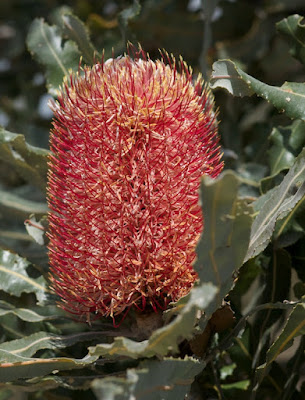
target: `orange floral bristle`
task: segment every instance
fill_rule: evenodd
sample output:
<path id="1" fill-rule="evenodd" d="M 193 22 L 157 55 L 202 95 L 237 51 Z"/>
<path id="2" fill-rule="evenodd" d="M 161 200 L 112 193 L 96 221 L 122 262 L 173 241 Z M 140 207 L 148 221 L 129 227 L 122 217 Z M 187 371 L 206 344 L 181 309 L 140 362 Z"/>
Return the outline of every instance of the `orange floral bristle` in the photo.
<path id="1" fill-rule="evenodd" d="M 49 254 L 53 289 L 62 299 L 61 306 L 70 312 L 85 317 L 91 312 L 104 316 L 115 316 L 133 307 L 139 310 L 152 309 L 165 309 L 170 301 L 175 301 L 189 292 L 197 276 L 192 267 L 195 256 L 195 246 L 204 226 L 198 192 L 201 174 L 216 177 L 223 168 L 218 142 L 216 117 L 213 108 L 213 97 L 200 76 L 194 84 L 191 71 L 183 61 L 164 55 L 163 60 L 152 61 L 140 51 L 132 58 L 128 55 L 80 69 L 62 89 L 57 102 L 51 105 L 55 115 L 50 141 L 52 154 L 49 161 L 48 198 L 49 208 Z"/>

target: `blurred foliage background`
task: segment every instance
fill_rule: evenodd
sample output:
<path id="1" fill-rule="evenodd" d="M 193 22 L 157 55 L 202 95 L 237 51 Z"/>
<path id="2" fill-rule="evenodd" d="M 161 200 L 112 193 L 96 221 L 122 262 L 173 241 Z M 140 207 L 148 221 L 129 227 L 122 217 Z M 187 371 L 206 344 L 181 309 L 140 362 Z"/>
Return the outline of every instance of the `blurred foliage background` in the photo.
<path id="1" fill-rule="evenodd" d="M 276 23 L 293 14 L 305 15 L 305 0 L 142 0 L 124 1 L 104 0 L 1 0 L 0 5 L 0 124 L 5 129 L 0 147 L 0 251 L 9 249 L 35 264 L 32 268 L 22 259 L 1 260 L 7 268 L 17 265 L 22 273 L 27 270 L 31 279 L 40 279 L 49 270 L 45 247 L 35 243 L 23 224 L 33 212 L 38 219 L 47 213 L 44 184 L 34 185 L 25 175 L 33 165 L 45 177 L 47 164 L 38 165 L 47 153 L 52 114 L 47 104 L 51 97 L 46 88 L 45 70 L 31 55 L 27 48 L 27 36 L 34 19 L 43 17 L 47 24 L 61 26 L 63 13 L 71 12 L 84 22 L 99 57 L 104 50 L 106 58 L 123 54 L 128 40 L 135 44 L 140 43 L 153 59 L 159 57 L 159 49 L 164 49 L 177 57 L 181 55 L 197 75 L 200 71 L 208 81 L 212 72 L 212 64 L 219 59 L 231 59 L 239 68 L 268 85 L 281 86 L 285 81 L 304 82 L 304 65 L 291 55 L 292 46 L 284 35 L 277 32 Z M 287 170 L 305 157 L 296 158 L 305 142 L 304 117 L 294 122 L 283 113 L 279 113 L 272 104 L 259 97 L 235 97 L 223 90 L 215 89 L 214 94 L 220 122 L 219 130 L 226 169 L 233 169 L 242 183 L 238 193 L 250 201 L 259 199 L 255 210 L 258 215 L 266 200 L 264 193 L 279 187 Z M 257 398 L 304 399 L 303 371 L 305 340 L 301 340 L 298 354 L 294 355 L 285 371 L 285 360 L 278 364 L 272 363 L 280 351 L 271 352 L 265 380 L 259 377 L 259 369 L 266 360 L 266 351 L 276 342 L 279 329 L 285 321 L 285 312 L 261 310 L 250 322 L 242 336 L 238 327 L 221 342 L 213 341 L 209 366 L 200 373 L 193 384 L 191 399 L 256 399 L 251 390 L 261 383 Z M 256 307 L 269 302 L 281 302 L 280 308 L 287 310 L 290 306 L 283 301 L 301 299 L 305 293 L 304 258 L 305 251 L 304 240 L 305 227 L 302 199 L 281 227 L 277 224 L 273 242 L 260 254 L 246 262 L 240 271 L 240 277 L 230 297 L 237 321 L 247 324 L 242 316 Z M 46 340 L 46 335 L 78 333 L 83 329 L 75 343 L 71 337 L 54 337 L 52 343 L 38 349 L 43 358 L 61 356 L 83 357 L 87 350 L 81 335 L 89 340 L 90 329 L 71 321 L 49 323 L 49 318 L 55 317 L 54 302 L 41 309 L 42 317 L 20 317 L 20 307 L 26 306 L 36 312 L 35 296 L 6 291 L 0 280 L 1 307 L 16 306 L 14 317 L 1 314 L 0 337 L 4 344 L 0 352 L 8 348 L 10 340 L 21 338 L 12 352 L 16 355 L 33 341 L 31 334 L 41 330 L 45 331 L 36 341 Z M 160 371 L 172 373 L 168 378 L 174 382 L 177 370 L 183 375 L 184 367 L 190 374 L 189 382 L 204 366 L 199 367 L 193 360 L 183 360 L 185 366 L 179 365 L 180 359 L 165 359 L 158 364 L 151 361 L 142 363 L 141 357 L 152 357 L 144 351 L 134 361 L 134 348 L 125 350 L 123 342 L 114 350 L 104 369 L 103 360 L 95 365 L 98 374 L 111 376 L 130 367 L 144 366 L 157 380 L 162 378 Z M 33 385 L 46 390 L 50 399 L 66 399 L 67 393 L 61 388 L 91 388 L 98 399 L 104 399 L 104 381 L 93 386 L 86 381 L 92 370 L 85 370 L 85 362 L 83 375 L 63 373 L 42 381 L 15 381 L 27 388 Z M 45 150 L 33 150 L 20 142 L 5 138 L 6 131 L 24 135 L 27 143 Z M 132 379 L 130 375 L 126 381 L 107 381 L 112 395 L 118 387 L 131 387 Z M 106 347 L 97 345 L 91 353 L 97 357 L 108 354 Z M 222 182 L 224 188 L 238 182 L 228 174 Z M 14 394 L 10 390 L 0 393 L 0 399 L 13 399 Z M 187 343 L 185 348 L 180 347 L 180 357 L 191 353 Z M 156 356 L 167 354 L 166 343 L 161 350 L 156 346 Z M 300 313 L 298 321 L 304 321 L 304 310 L 300 307 L 293 310 Z M 192 313 L 182 303 L 182 318 Z M 195 304 L 199 291 L 194 291 L 189 308 Z M 147 381 L 141 381 L 141 371 L 137 370 L 139 381 L 147 390 Z M 133 359 L 121 359 L 121 348 Z M 295 336 L 303 334 L 303 325 L 294 332 Z M 235 344 L 229 351 L 225 345 L 226 340 Z M 169 392 L 167 399 L 175 399 L 176 392 Z M 294 337 L 287 327 L 285 339 Z M 33 158 L 25 163 L 20 154 Z M 44 398 L 44 394 L 32 395 L 28 398 Z M 74 392 L 73 398 L 83 398 L 81 393 Z M 202 278 L 202 289 L 210 290 Z M 294 372 L 292 380 L 288 382 L 291 368 Z M 112 365 L 112 354 L 119 356 Z M 63 30 L 58 36 L 68 39 Z M 95 398 L 92 391 L 87 392 L 89 398 Z M 61 386 L 56 394 L 51 388 Z M 176 325 L 181 329 L 186 327 L 180 322 Z M 35 290 L 37 299 L 43 294 Z M 68 352 L 65 346 L 73 346 Z M 34 351 L 26 356 L 36 355 Z M 298 165 L 296 171 L 303 169 Z"/>

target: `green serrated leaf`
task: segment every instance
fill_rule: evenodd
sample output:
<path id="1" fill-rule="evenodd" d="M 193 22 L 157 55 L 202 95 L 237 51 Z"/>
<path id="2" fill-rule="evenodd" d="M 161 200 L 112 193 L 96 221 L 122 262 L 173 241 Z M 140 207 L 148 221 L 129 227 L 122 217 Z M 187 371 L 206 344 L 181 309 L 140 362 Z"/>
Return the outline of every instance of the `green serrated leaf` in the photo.
<path id="1" fill-rule="evenodd" d="M 274 105 L 280 112 L 284 112 L 291 118 L 305 120 L 305 84 L 303 83 L 286 82 L 280 87 L 271 86 L 264 83 L 247 74 L 234 63 L 230 60 L 220 60 L 213 64 L 213 71 L 210 86 L 214 89 L 219 87 L 225 89 L 234 96 L 244 97 L 242 96 L 250 96 L 255 93 Z"/>
<path id="2" fill-rule="evenodd" d="M 40 63 L 46 67 L 47 83 L 49 91 L 52 95 L 56 95 L 59 87 L 62 83 L 64 77 L 68 75 L 70 70 L 77 70 L 79 66 L 80 54 L 78 49 L 76 43 L 69 40 L 63 43 L 63 39 L 61 35 L 60 30 L 57 26 L 50 26 L 42 19 L 35 19 L 30 28 L 27 39 L 27 45 L 30 52 Z"/>
<path id="3" fill-rule="evenodd" d="M 98 400 L 110 399 L 113 400 L 127 400 L 131 399 L 144 400 L 154 400 L 158 399 L 171 400 L 184 400 L 196 375 L 203 369 L 203 365 L 193 358 L 177 359 L 167 358 L 160 361 L 154 360 L 141 362 L 137 369 L 128 369 L 126 379 L 109 377 L 102 379 L 97 379 L 92 382 L 92 388 Z"/>
<path id="4" fill-rule="evenodd" d="M 14 315 L 21 319 L 21 320 L 34 323 L 48 320 L 52 320 L 59 317 L 54 314 L 54 310 L 53 309 L 52 315 L 46 314 L 48 315 L 42 315 L 31 308 L 32 309 L 26 308 L 17 308 L 10 304 L 4 301 L 0 300 L 0 318 L 6 315 Z M 43 307 L 39 307 L 39 311 L 43 311 Z"/>
<path id="5" fill-rule="evenodd" d="M 250 374 L 253 367 L 253 363 L 252 354 L 256 349 L 252 347 L 253 341 L 249 327 L 244 331 L 242 338 L 241 339 L 239 335 L 243 330 L 246 325 L 247 320 L 252 316 L 259 312 L 263 311 L 274 310 L 280 310 L 291 311 L 299 302 L 290 302 L 286 301 L 284 302 L 280 302 L 261 304 L 253 308 L 248 312 L 240 319 L 236 325 L 220 345 L 220 349 L 226 349 L 230 346 L 228 351 L 231 356 L 232 360 L 237 363 L 244 364 L 245 370 L 246 368 Z M 236 344 L 232 347 L 230 347 L 231 342 L 233 340 Z"/>
<path id="6" fill-rule="evenodd" d="M 227 90 L 231 95 L 242 97 L 246 96 L 250 96 L 254 94 L 254 90 L 250 86 L 250 82 L 243 80 L 239 72 L 240 70 L 231 60 L 219 60 L 213 64 L 213 71 L 210 80 L 210 88 L 214 89 L 219 87 Z"/>
<path id="7" fill-rule="evenodd" d="M 47 332 L 38 332 L 31 335 L 23 337 L 22 339 L 13 340 L 0 344 L 0 351 L 3 351 L 7 353 L 3 353 L 4 358 L 0 358 L 0 362 L 17 362 L 18 359 L 14 360 L 14 357 L 31 357 L 37 353 L 40 349 L 52 349 L 54 350 L 68 347 L 76 343 L 96 339 L 99 334 L 101 337 L 101 332 L 84 332 L 65 336 L 57 335 Z"/>
<path id="8" fill-rule="evenodd" d="M 47 204 L 45 203 L 38 202 L 25 199 L 8 191 L 0 190 L 0 209 L 5 212 L 11 214 L 15 216 L 20 216 L 23 220 L 31 214 L 35 214 L 41 216 L 47 214 L 48 210 Z"/>
<path id="9" fill-rule="evenodd" d="M 300 200 L 296 206 L 292 209 L 284 219 L 277 221 L 275 229 L 274 237 L 277 242 L 277 246 L 283 245 L 282 247 L 293 244 L 293 242 L 300 238 L 304 235 L 304 231 L 303 227 L 298 224 L 296 220 L 298 216 L 304 213 L 305 207 L 305 194 Z"/>
<path id="10" fill-rule="evenodd" d="M 276 24 L 277 30 L 284 35 L 288 42 L 291 47 L 290 53 L 301 62 L 305 65 L 305 26 L 301 23 L 304 17 L 296 14 L 285 18 Z"/>
<path id="11" fill-rule="evenodd" d="M 64 33 L 72 40 L 76 43 L 80 52 L 84 58 L 86 62 L 92 65 L 94 62 L 95 56 L 98 54 L 91 41 L 90 40 L 88 30 L 86 26 L 79 18 L 72 14 L 68 13 L 62 15 L 63 26 L 64 28 Z"/>
<path id="12" fill-rule="evenodd" d="M 298 303 L 294 308 L 288 318 L 287 322 L 282 331 L 268 351 L 266 355 L 266 363 L 257 368 L 256 372 L 259 383 L 260 383 L 268 371 L 270 367 L 272 362 L 275 361 L 279 354 L 291 346 L 295 337 L 305 334 L 305 303 Z"/>
<path id="13" fill-rule="evenodd" d="M 268 196 L 262 205 L 259 213 L 252 226 L 249 247 L 245 260 L 245 261 L 253 257 L 258 254 L 266 248 L 272 236 L 274 229 L 277 220 L 284 218 L 298 203 L 305 196 L 305 186 L 304 182 L 305 176 L 305 148 L 297 158 L 294 164 L 286 175 L 281 184 L 272 190 L 272 196 Z"/>
<path id="14" fill-rule="evenodd" d="M 27 260 L 17 255 L 5 250 L 0 250 L 0 289 L 10 294 L 19 297 L 23 293 L 34 293 L 39 303 L 43 303 L 46 298 L 46 295 L 48 291 L 45 279 L 41 276 L 35 279 L 29 276 L 26 270 L 30 264 Z"/>
<path id="15" fill-rule="evenodd" d="M 1 344 L 0 347 L 1 356 L 0 361 L 1 363 L 8 362 L 18 362 L 19 356 L 26 357 L 32 357 L 38 350 L 45 349 L 51 349 L 63 347 L 58 344 L 55 346 L 52 341 L 60 338 L 61 337 L 45 332 L 38 332 L 31 335 L 25 337 L 21 339 L 12 340 Z"/>
<path id="16" fill-rule="evenodd" d="M 233 283 L 233 272 L 241 266 L 248 248 L 252 219 L 251 214 L 253 209 L 237 198 L 239 181 L 237 176 L 231 171 L 227 171 L 218 178 L 214 180 L 207 178 L 202 179 L 200 191 L 200 196 L 204 218 L 204 231 L 197 247 L 197 258 L 194 267 L 197 272 L 201 282 L 210 282 L 217 287 L 218 291 L 214 312 L 221 304 L 222 300 L 231 288 Z"/>
<path id="17" fill-rule="evenodd" d="M 59 371 L 81 368 L 88 366 L 96 361 L 96 357 L 91 357 L 87 356 L 82 359 L 64 358 L 48 358 L 44 359 L 23 357 L 15 355 L 10 355 L 9 351 L 0 350 L 0 359 L 7 359 L 8 361 L 0 364 L 0 382 L 13 382 L 25 378 L 33 378 L 47 375 L 52 373 L 55 374 Z"/>
<path id="18" fill-rule="evenodd" d="M 198 310 L 205 310 L 209 317 L 214 310 L 214 302 L 213 304 L 212 311 L 208 312 L 208 308 L 216 296 L 217 290 L 210 282 L 194 288 L 187 297 L 188 300 L 185 304 L 177 317 L 169 324 L 155 331 L 148 340 L 140 342 L 136 342 L 130 339 L 123 337 L 116 337 L 113 343 L 109 344 L 99 344 L 93 347 L 89 347 L 89 355 L 106 356 L 113 358 L 120 356 L 125 356 L 133 358 L 160 356 L 164 356 L 170 352 L 173 353 L 177 352 L 179 341 L 184 338 L 191 337 Z"/>
<path id="19" fill-rule="evenodd" d="M 26 143 L 24 135 L 13 133 L 8 131 L 1 127 L 0 128 L 0 159 L 9 164 L 22 178 L 45 191 L 47 178 L 47 160 L 49 152 L 48 150 L 32 146 Z"/>

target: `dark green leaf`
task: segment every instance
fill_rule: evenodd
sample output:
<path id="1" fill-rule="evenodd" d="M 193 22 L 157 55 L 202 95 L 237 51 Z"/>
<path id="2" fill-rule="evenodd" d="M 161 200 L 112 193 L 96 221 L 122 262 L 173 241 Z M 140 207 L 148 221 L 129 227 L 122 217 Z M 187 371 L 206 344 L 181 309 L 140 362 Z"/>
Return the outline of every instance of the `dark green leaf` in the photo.
<path id="1" fill-rule="evenodd" d="M 215 305 L 215 311 L 221 304 L 222 300 L 231 288 L 233 283 L 233 273 L 242 265 L 248 246 L 252 220 L 251 214 L 252 210 L 246 203 L 237 199 L 239 181 L 237 176 L 232 171 L 227 171 L 218 178 L 214 180 L 207 178 L 202 179 L 200 191 L 200 196 L 204 218 L 204 231 L 197 247 L 197 259 L 194 265 L 201 282 L 212 282 L 218 289 L 217 301 Z"/>
<path id="2" fill-rule="evenodd" d="M 294 291 L 294 295 L 299 299 L 305 295 L 305 284 L 303 282 L 299 281 L 297 282 L 296 282 L 293 288 Z"/>
<path id="3" fill-rule="evenodd" d="M 243 97 L 244 96 L 250 96 L 255 93 L 274 105 L 280 112 L 284 112 L 291 118 L 305 120 L 305 84 L 303 83 L 286 82 L 280 87 L 270 86 L 254 78 L 243 71 L 235 64 L 229 60 L 220 60 L 213 64 L 213 72 L 210 86 L 214 89 L 218 87 L 224 88 L 230 93 L 235 96 Z"/>
<path id="4" fill-rule="evenodd" d="M 240 182 L 241 184 L 239 188 L 239 193 L 238 191 L 240 197 L 257 197 L 259 194 L 260 181 L 263 179 L 267 171 L 267 167 L 263 165 L 256 163 L 248 162 L 250 163 L 242 163 L 238 168 L 236 172 L 238 173 Z"/>
<path id="5" fill-rule="evenodd" d="M 291 278 L 291 259 L 289 253 L 283 249 L 279 249 L 273 251 L 270 263 L 264 276 L 262 276 L 262 281 L 265 287 L 260 302 L 263 303 L 274 303 L 284 301 L 289 297 Z M 252 327 L 256 333 L 256 350 L 253 359 L 253 366 L 257 366 L 260 360 L 264 359 L 265 351 L 270 347 L 270 340 L 271 328 L 274 323 L 278 322 L 282 314 L 281 309 L 275 310 L 270 309 L 266 310 L 263 310 L 256 315 L 255 322 Z"/>
<path id="6" fill-rule="evenodd" d="M 77 70 L 79 66 L 80 54 L 76 44 L 70 40 L 63 43 L 59 28 L 55 26 L 50 26 L 42 19 L 35 19 L 30 28 L 27 39 L 27 45 L 32 55 L 42 64 L 46 67 L 47 79 L 49 92 L 55 96 L 59 87 L 63 83 L 63 78 L 69 74 L 69 70 Z"/>
<path id="7" fill-rule="evenodd" d="M 257 351 L 256 347 L 253 347 L 254 341 L 256 337 L 256 331 L 254 331 L 252 335 L 249 335 L 250 331 L 250 323 L 247 327 L 242 338 L 239 337 L 239 333 L 243 330 L 245 323 L 249 318 L 251 316 L 261 311 L 282 310 L 290 311 L 295 308 L 298 303 L 284 301 L 286 302 L 281 302 L 262 304 L 254 308 L 239 320 L 237 324 L 222 342 L 220 343 L 218 351 L 222 349 L 227 349 L 227 347 L 232 360 L 236 362 L 239 366 L 241 371 L 243 367 L 244 369 L 250 376 L 255 365 L 255 361 L 252 355 L 253 351 Z M 212 360 L 216 357 L 212 353 L 209 358 Z M 234 341 L 234 345 L 230 347 L 232 339 Z M 268 329 L 264 331 L 268 334 Z M 270 379 L 272 385 L 274 381 Z"/>
<path id="8" fill-rule="evenodd" d="M 272 236 L 274 229 L 277 220 L 284 218 L 298 203 L 302 199 L 305 194 L 305 186 L 304 182 L 305 178 L 305 148 L 298 157 L 280 185 L 272 190 L 272 196 L 268 196 L 268 199 L 263 203 L 259 213 L 252 226 L 249 248 L 246 256 L 245 261 L 253 257 L 266 248 Z"/>
<path id="9" fill-rule="evenodd" d="M 291 258 L 289 253 L 283 249 L 274 249 L 271 259 L 266 272 L 262 279 L 266 285 L 262 296 L 261 303 L 274 303 L 286 300 L 289 296 L 291 277 Z M 257 328 L 257 334 L 259 331 L 261 336 L 267 328 L 277 321 L 281 313 L 277 310 L 272 310 L 270 309 L 265 312 L 258 313 Z"/>
<path id="10" fill-rule="evenodd" d="M 86 26 L 79 18 L 74 15 L 69 13 L 70 14 L 63 14 L 62 18 L 64 29 L 64 33 L 72 40 L 76 43 L 80 52 L 84 58 L 85 61 L 91 65 L 94 63 L 95 55 L 98 55 L 91 41 L 90 40 L 88 30 Z"/>
<path id="11" fill-rule="evenodd" d="M 287 370 L 289 371 L 289 375 L 284 387 L 284 392 L 281 400 L 289 400 L 293 398 L 295 394 L 297 385 L 299 378 L 302 373 L 301 370 L 304 359 L 305 337 L 303 336 L 300 341 L 299 345 L 293 357 L 289 361 L 287 365 Z"/>
<path id="12" fill-rule="evenodd" d="M 0 159 L 9 164 L 13 168 L 14 168 L 19 175 L 28 182 L 39 187 L 45 192 L 47 177 L 47 160 L 49 152 L 48 150 L 32 146 L 26 143 L 23 135 L 10 132 L 0 127 Z"/>
<path id="13" fill-rule="evenodd" d="M 47 204 L 34 201 L 28 200 L 4 190 L 0 190 L 0 209 L 5 212 L 15 216 L 20 216 L 23 220 L 27 218 L 30 214 L 35 214 L 41 216 L 47 214 L 48 210 Z"/>
<path id="14" fill-rule="evenodd" d="M 238 366 L 238 368 L 241 368 L 251 374 L 252 355 L 252 351 L 251 344 L 252 344 L 251 329 L 248 324 L 245 329 L 239 334 L 234 336 L 233 341 L 233 345 L 229 346 L 228 352 L 233 362 L 235 362 Z"/>
<path id="15" fill-rule="evenodd" d="M 11 314 L 16 316 L 22 320 L 25 321 L 34 323 L 48 320 L 52 320 L 59 317 L 61 315 L 56 315 L 57 311 L 59 314 L 59 309 L 54 310 L 55 306 L 54 308 L 50 308 L 50 311 L 45 313 L 45 315 L 41 315 L 45 311 L 43 307 L 40 306 L 38 310 L 31 308 L 17 308 L 10 304 L 4 301 L 0 300 L 0 318 L 6 315 L 10 315 Z"/>
<path id="16" fill-rule="evenodd" d="M 7 359 L 7 362 L 0 363 L 0 382 L 9 382 L 24 378 L 33 378 L 53 373 L 54 374 L 59 371 L 79 368 L 83 368 L 86 366 L 91 364 L 96 361 L 96 357 L 89 357 L 87 356 L 82 359 L 64 358 L 31 358 L 14 355 L 11 355 L 8 351 L 0 350 L 0 359 Z"/>
<path id="17" fill-rule="evenodd" d="M 128 400 L 132 399 L 143 400 L 154 400 L 158 399 L 171 400 L 184 400 L 196 375 L 203 369 L 203 365 L 193 358 L 177 359 L 167 358 L 160 361 L 155 360 L 142 362 L 137 369 L 128 369 L 126 379 L 122 378 L 113 378 L 109 377 L 102 379 L 92 381 L 92 387 L 98 400 L 110 399 L 115 400 Z"/>
<path id="18" fill-rule="evenodd" d="M 295 337 L 305 334 L 305 303 L 300 303 L 295 306 L 290 315 L 285 326 L 282 331 L 268 351 L 266 357 L 266 363 L 260 366 L 257 370 L 258 379 L 261 381 L 268 371 L 272 362 L 275 361 L 279 354 L 291 346 Z"/>
<path id="19" fill-rule="evenodd" d="M 296 58 L 304 64 L 305 64 L 305 27 L 303 23 L 302 25 L 303 16 L 295 14 L 285 18 L 276 24 L 277 30 L 283 34 L 286 38 L 288 42 L 291 47 L 290 53 Z"/>
<path id="20" fill-rule="evenodd" d="M 29 276 L 26 270 L 29 267 L 30 263 L 23 258 L 8 251 L 0 249 L 0 289 L 14 296 L 19 296 L 23 293 L 34 293 L 41 304 L 45 299 L 48 291 L 45 279 L 41 276 L 35 279 Z"/>
<path id="21" fill-rule="evenodd" d="M 279 221 L 277 221 L 275 229 L 274 238 L 275 238 L 277 247 L 286 247 L 296 242 L 300 238 L 304 235 L 304 229 L 297 221 L 298 215 L 304 215 L 305 205 L 305 194 L 300 200 L 297 205 L 293 208 L 285 218 Z"/>
<path id="22" fill-rule="evenodd" d="M 65 336 L 57 335 L 46 332 L 38 332 L 31 335 L 23 337 L 22 339 L 13 340 L 0 344 L 0 351 L 7 352 L 2 354 L 4 358 L 0 358 L 0 362 L 11 362 L 18 361 L 18 359 L 14 360 L 14 357 L 31 357 L 37 353 L 40 349 L 52 349 L 54 350 L 68 347 L 76 343 L 88 340 L 93 340 L 101 336 L 101 332 L 91 332 L 77 333 Z"/>

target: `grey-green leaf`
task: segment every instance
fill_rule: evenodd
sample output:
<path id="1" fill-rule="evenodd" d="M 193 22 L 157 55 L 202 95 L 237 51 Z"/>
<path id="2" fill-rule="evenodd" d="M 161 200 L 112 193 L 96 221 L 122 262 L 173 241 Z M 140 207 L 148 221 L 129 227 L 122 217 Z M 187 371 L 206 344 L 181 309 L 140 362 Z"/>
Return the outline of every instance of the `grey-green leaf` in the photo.
<path id="1" fill-rule="evenodd" d="M 72 40 L 76 43 L 80 52 L 84 58 L 86 62 L 92 65 L 94 62 L 95 55 L 98 55 L 96 50 L 90 40 L 88 30 L 86 26 L 79 18 L 72 14 L 69 13 L 62 15 L 63 26 L 64 28 L 64 33 Z"/>
<path id="2" fill-rule="evenodd" d="M 20 196 L 14 194 L 8 191 L 0 190 L 0 210 L 10 214 L 14 215 L 14 217 L 19 216 L 23 219 L 27 218 L 31 214 L 35 214 L 39 216 L 43 216 L 43 215 L 47 214 L 48 210 L 47 204 L 42 202 L 38 202 L 26 199 Z"/>
<path id="3" fill-rule="evenodd" d="M 0 250 L 0 289 L 10 294 L 19 297 L 23 293 L 34 293 L 39 303 L 43 303 L 46 297 L 48 291 L 45 279 L 41 276 L 35 279 L 29 276 L 26 270 L 30 264 L 27 260 L 17 255 L 5 250 Z"/>
<path id="4" fill-rule="evenodd" d="M 291 346 L 295 337 L 305 334 L 305 303 L 298 303 L 294 308 L 289 316 L 285 326 L 280 334 L 272 345 L 269 349 L 266 355 L 266 363 L 260 366 L 256 371 L 259 379 L 261 381 L 265 375 L 269 368 L 271 364 L 278 356 L 282 352 Z"/>
<path id="5" fill-rule="evenodd" d="M 0 159 L 14 168 L 19 175 L 28 182 L 39 187 L 45 192 L 47 177 L 47 160 L 49 152 L 48 150 L 32 146 L 26 143 L 24 135 L 13 133 L 8 131 L 1 127 L 0 128 Z"/>
<path id="6" fill-rule="evenodd" d="M 23 378 L 34 378 L 52 373 L 55 374 L 59 371 L 86 367 L 96 361 L 96 357 L 89 357 L 87 356 L 82 359 L 64 358 L 33 358 L 11 355 L 8 351 L 0 350 L 0 359 L 7 359 L 7 362 L 2 362 L 0 365 L 0 382 L 8 382 L 17 381 Z"/>
<path id="7" fill-rule="evenodd" d="M 4 351 L 7 352 L 4 358 L 0 358 L 0 362 L 17 362 L 18 359 L 14 360 L 14 357 L 31 357 L 37 353 L 40 349 L 50 349 L 54 350 L 68 347 L 78 342 L 89 340 L 93 340 L 102 335 L 101 332 L 91 332 L 77 333 L 65 336 L 57 335 L 46 332 L 38 332 L 25 337 L 0 344 L 0 351 Z"/>
<path id="8" fill-rule="evenodd" d="M 305 64 L 305 25 L 301 23 L 304 17 L 296 14 L 285 18 L 276 24 L 277 30 L 283 34 L 291 47 L 290 53 L 296 58 L 304 64 Z"/>
<path id="9" fill-rule="evenodd" d="M 128 369 L 126 378 L 109 377 L 102 379 L 97 379 L 93 381 L 91 386 L 98 400 L 110 399 L 113 400 L 128 400 L 132 399 L 143 400 L 154 400 L 158 399 L 171 400 L 184 400 L 190 389 L 190 386 L 197 374 L 203 369 L 203 365 L 198 361 L 192 358 L 178 359 L 168 358 L 160 361 L 154 360 L 148 360 L 141 363 L 137 369 Z"/>
<path id="10" fill-rule="evenodd" d="M 239 69 L 232 61 L 228 60 L 219 60 L 213 64 L 213 70 L 210 82 L 211 89 L 219 88 L 218 87 L 226 89 L 231 95 L 242 97 L 246 96 L 250 96 L 254 94 L 254 90 L 251 89 L 250 85 L 251 81 L 245 81 L 240 74 Z"/>
<path id="11" fill-rule="evenodd" d="M 34 323 L 49 320 L 56 318 L 56 315 L 42 315 L 31 308 L 17 308 L 10 304 L 2 300 L 0 300 L 0 318 L 6 315 L 14 315 L 21 319 L 21 320 Z M 39 307 L 40 309 L 43 307 Z"/>
<path id="12" fill-rule="evenodd" d="M 245 261 L 257 255 L 266 248 L 272 236 L 275 227 L 276 221 L 283 218 L 295 207 L 305 194 L 305 150 L 304 148 L 283 180 L 281 184 L 272 190 L 272 196 L 263 195 L 267 200 L 261 204 L 260 210 L 252 226 L 249 248 L 245 258 Z"/>
<path id="13" fill-rule="evenodd" d="M 271 86 L 264 83 L 247 74 L 234 63 L 230 60 L 220 60 L 213 64 L 213 71 L 210 86 L 214 89 L 219 87 L 225 89 L 234 96 L 244 97 L 242 96 L 249 96 L 255 93 L 274 105 L 280 112 L 284 112 L 291 118 L 305 120 L 305 83 L 286 82 L 280 87 Z"/>
<path id="14" fill-rule="evenodd" d="M 233 281 L 233 274 L 242 264 L 248 248 L 252 219 L 251 214 L 253 209 L 244 202 L 238 198 L 238 189 L 239 181 L 237 176 L 231 171 L 227 171 L 214 180 L 207 177 L 202 180 L 200 191 L 200 196 L 204 218 L 204 230 L 197 247 L 197 258 L 194 267 L 197 272 L 201 282 L 210 282 L 218 288 L 217 300 L 214 311 L 220 306 L 222 300 L 231 288 Z"/>
<path id="15" fill-rule="evenodd" d="M 59 87 L 62 83 L 64 77 L 68 75 L 70 70 L 77 70 L 79 65 L 80 53 L 75 42 L 69 40 L 64 42 L 59 29 L 57 26 L 50 26 L 42 19 L 35 19 L 30 28 L 27 39 L 27 46 L 32 55 L 46 68 L 47 80 L 47 84 L 49 91 L 52 95 L 56 95 Z"/>

